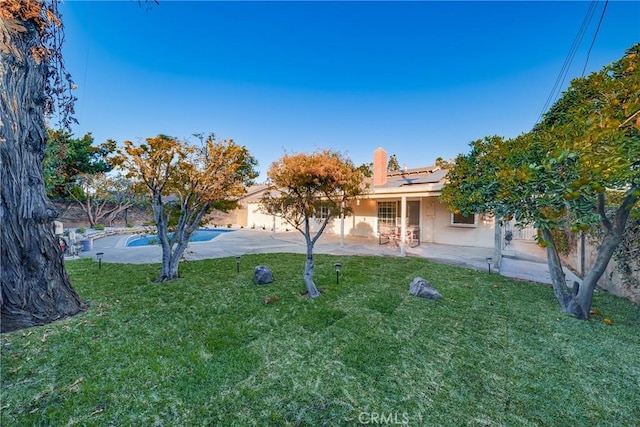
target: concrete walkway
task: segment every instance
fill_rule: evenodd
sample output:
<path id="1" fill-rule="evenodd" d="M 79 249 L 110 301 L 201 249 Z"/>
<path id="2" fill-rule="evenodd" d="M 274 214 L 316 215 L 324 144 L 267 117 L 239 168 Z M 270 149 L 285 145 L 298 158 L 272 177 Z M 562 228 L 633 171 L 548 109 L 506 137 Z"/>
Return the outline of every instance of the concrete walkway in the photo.
<path id="1" fill-rule="evenodd" d="M 190 243 L 185 255 L 187 260 L 194 260 L 238 256 L 257 253 L 306 253 L 306 247 L 302 235 L 296 231 L 274 233 L 261 230 L 240 229 L 229 233 L 223 233 L 211 241 Z M 541 283 L 551 283 L 545 252 L 533 242 L 514 242 L 513 246 L 507 250 L 502 260 L 499 272 L 504 276 Z M 103 252 L 102 262 L 125 263 L 161 263 L 161 248 L 157 245 L 137 247 L 127 247 L 126 243 L 132 234 L 120 234 L 94 239 L 92 250 L 79 253 L 82 258 L 90 257 L 95 259 L 96 253 Z M 419 257 L 438 262 L 471 268 L 482 271 L 488 271 L 487 257 L 493 257 L 493 248 L 488 248 L 423 243 L 415 248 L 407 248 L 407 256 Z M 339 236 L 326 234 L 320 237 L 315 246 L 314 253 L 340 255 L 368 255 L 400 257 L 400 249 L 389 245 L 379 245 L 377 239 L 346 236 L 341 248 Z M 571 283 L 578 278 L 565 268 L 567 280 Z"/>

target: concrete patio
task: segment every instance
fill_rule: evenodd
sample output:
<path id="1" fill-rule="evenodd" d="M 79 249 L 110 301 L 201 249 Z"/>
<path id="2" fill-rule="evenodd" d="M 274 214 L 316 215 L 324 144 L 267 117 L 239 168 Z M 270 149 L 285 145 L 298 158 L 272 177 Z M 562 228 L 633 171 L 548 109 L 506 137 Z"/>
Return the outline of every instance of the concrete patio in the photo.
<path id="1" fill-rule="evenodd" d="M 223 233 L 211 241 L 191 243 L 185 254 L 186 260 L 194 260 L 238 256 L 255 253 L 306 253 L 306 247 L 302 235 L 296 231 L 274 233 L 261 230 L 240 229 L 230 233 Z M 506 250 L 498 273 L 508 277 L 547 284 L 551 283 L 544 250 L 533 242 L 515 241 Z M 405 249 L 407 256 L 418 257 L 438 262 L 471 268 L 482 271 L 488 271 L 487 258 L 493 257 L 493 248 L 488 248 L 423 243 L 418 246 Z M 127 247 L 126 243 L 131 234 L 120 234 L 94 239 L 92 250 L 79 252 L 80 258 L 95 258 L 96 253 L 103 252 L 102 262 L 125 263 L 161 263 L 161 248 L 156 245 L 137 247 Z M 400 249 L 391 245 L 380 245 L 377 239 L 346 236 L 342 246 L 338 235 L 327 234 L 320 237 L 315 246 L 314 253 L 319 254 L 348 255 L 372 255 L 384 257 L 400 257 Z M 581 280 L 571 272 L 565 268 L 568 283 Z"/>

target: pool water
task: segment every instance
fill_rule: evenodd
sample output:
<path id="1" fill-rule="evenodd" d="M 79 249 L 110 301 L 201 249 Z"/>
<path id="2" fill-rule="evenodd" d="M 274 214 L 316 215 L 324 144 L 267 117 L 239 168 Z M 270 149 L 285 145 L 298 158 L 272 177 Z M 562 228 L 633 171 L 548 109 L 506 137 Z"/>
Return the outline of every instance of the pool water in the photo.
<path id="1" fill-rule="evenodd" d="M 220 234 L 234 231 L 235 230 L 219 229 L 197 229 L 191 236 L 189 242 L 202 242 L 211 241 Z M 136 247 L 152 245 L 159 245 L 159 239 L 157 235 L 151 235 L 149 236 L 134 236 L 127 241 L 126 246 L 129 247 Z M 169 233 L 170 238 L 174 233 Z"/>

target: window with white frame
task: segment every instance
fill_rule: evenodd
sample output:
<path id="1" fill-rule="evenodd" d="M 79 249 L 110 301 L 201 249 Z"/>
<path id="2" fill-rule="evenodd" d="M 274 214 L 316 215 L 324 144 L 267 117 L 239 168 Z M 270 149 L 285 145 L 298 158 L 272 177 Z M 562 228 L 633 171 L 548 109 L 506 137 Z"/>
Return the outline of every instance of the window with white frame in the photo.
<path id="1" fill-rule="evenodd" d="M 317 212 L 316 217 L 318 219 L 326 219 L 329 215 L 329 208 L 328 206 L 323 204 L 324 205 L 320 205 L 319 210 L 319 212 Z"/>
<path id="2" fill-rule="evenodd" d="M 378 226 L 396 226 L 397 214 L 397 204 L 396 200 L 391 202 L 378 202 Z"/>
<path id="3" fill-rule="evenodd" d="M 473 227 L 477 226 L 477 215 L 474 214 L 470 215 L 465 215 L 461 213 L 451 213 L 451 225 L 455 226 L 468 227 Z"/>

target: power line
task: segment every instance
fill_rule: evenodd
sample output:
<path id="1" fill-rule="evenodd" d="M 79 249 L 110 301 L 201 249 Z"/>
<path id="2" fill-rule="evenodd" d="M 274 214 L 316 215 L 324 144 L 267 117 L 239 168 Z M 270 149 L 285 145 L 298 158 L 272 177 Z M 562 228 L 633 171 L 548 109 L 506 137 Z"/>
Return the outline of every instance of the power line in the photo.
<path id="1" fill-rule="evenodd" d="M 540 122 L 543 115 L 556 99 L 564 83 L 565 79 L 579 46 L 592 18 L 596 8 L 597 0 L 593 0 L 590 4 L 580 28 L 566 57 L 558 76 L 538 118 L 537 122 Z"/>
<path id="2" fill-rule="evenodd" d="M 608 2 L 608 0 L 606 0 L 596 29 L 595 33 L 588 51 L 584 67 L 582 73 L 582 77 L 584 77 L 588 63 L 591 52 L 594 45 L 605 14 L 607 8 Z"/>

